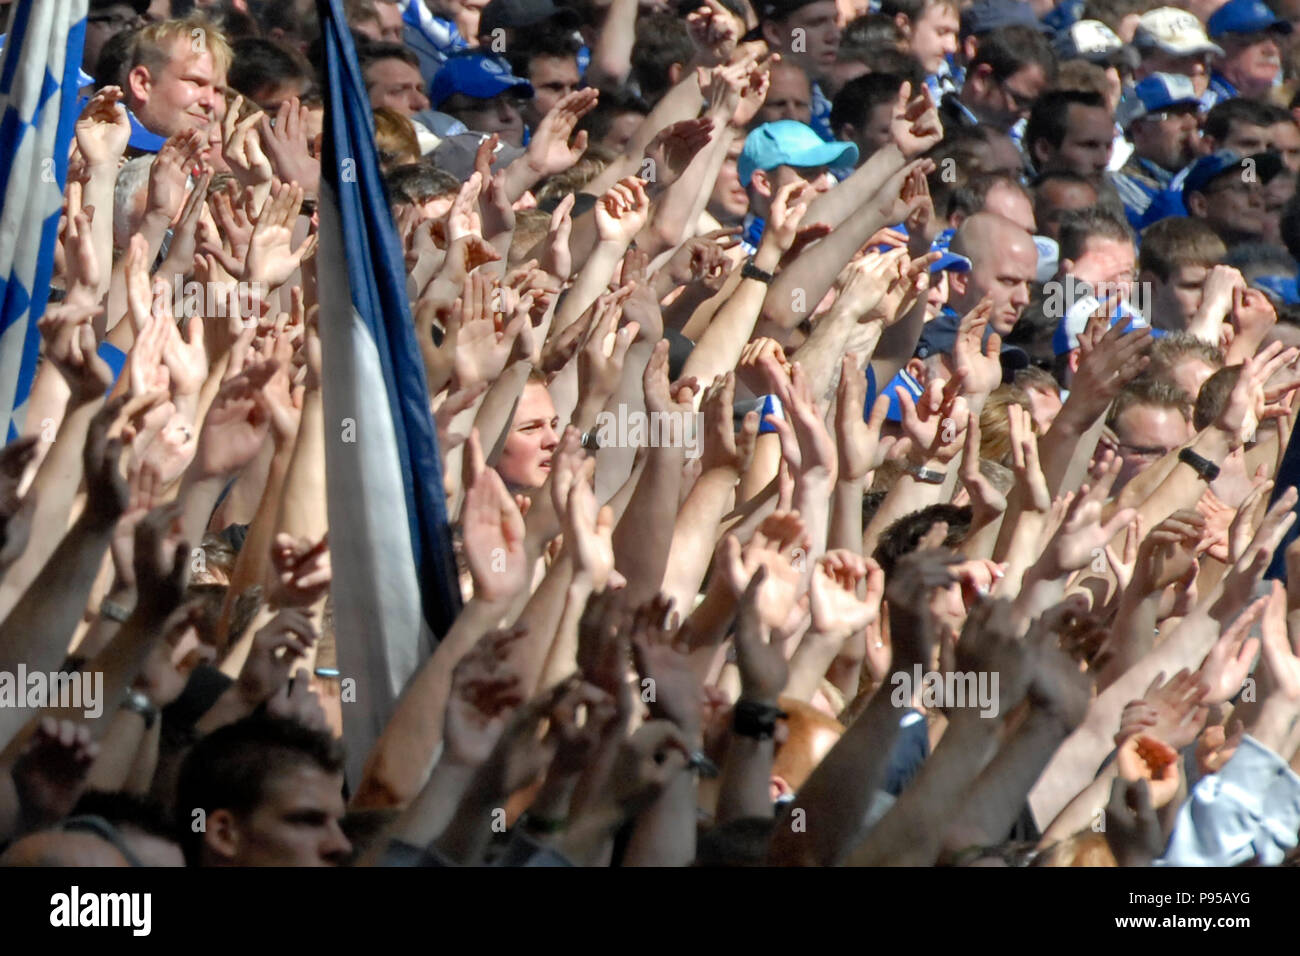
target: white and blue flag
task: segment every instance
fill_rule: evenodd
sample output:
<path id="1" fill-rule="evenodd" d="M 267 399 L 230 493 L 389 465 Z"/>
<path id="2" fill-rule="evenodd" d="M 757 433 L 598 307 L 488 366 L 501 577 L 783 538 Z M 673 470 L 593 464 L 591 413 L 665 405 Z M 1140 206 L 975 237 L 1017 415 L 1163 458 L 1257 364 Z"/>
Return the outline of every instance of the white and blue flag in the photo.
<path id="1" fill-rule="evenodd" d="M 362 764 L 387 720 L 404 685 L 459 613 L 460 603 L 446 511 L 442 473 L 424 368 L 408 301 L 403 250 L 391 215 L 376 152 L 374 118 L 340 0 L 318 0 L 326 67 L 319 263 L 328 503 L 335 625 L 341 674 L 356 679 L 356 699 L 343 709 L 349 778 L 359 781 Z"/>
<path id="2" fill-rule="evenodd" d="M 86 25 L 87 0 L 16 0 L 0 58 L 0 413 L 8 438 L 16 437 L 21 425 L 40 350 L 37 323 L 47 304 L 68 163 L 69 148 L 77 115 L 79 79 Z"/>

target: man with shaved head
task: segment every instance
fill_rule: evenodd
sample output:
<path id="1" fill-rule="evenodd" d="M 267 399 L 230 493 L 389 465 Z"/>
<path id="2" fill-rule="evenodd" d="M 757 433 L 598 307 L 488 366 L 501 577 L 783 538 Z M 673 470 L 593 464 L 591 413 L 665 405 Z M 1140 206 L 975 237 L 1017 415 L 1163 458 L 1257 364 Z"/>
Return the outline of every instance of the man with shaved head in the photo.
<path id="1" fill-rule="evenodd" d="M 1003 337 L 1012 329 L 1030 298 L 1030 284 L 1035 279 L 1038 255 L 1032 236 L 1021 226 L 996 214 L 981 212 L 966 218 L 952 239 L 951 251 L 969 258 L 973 266 L 968 272 L 950 274 L 949 306 L 960 315 L 970 311 L 987 295 L 994 301 L 990 326 Z"/>

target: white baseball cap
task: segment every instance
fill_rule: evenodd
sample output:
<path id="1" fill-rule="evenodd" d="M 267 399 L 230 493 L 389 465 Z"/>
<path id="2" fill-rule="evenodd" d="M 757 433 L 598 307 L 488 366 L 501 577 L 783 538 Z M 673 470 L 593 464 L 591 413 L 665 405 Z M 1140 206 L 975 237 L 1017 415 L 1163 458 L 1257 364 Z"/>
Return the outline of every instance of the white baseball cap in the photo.
<path id="1" fill-rule="evenodd" d="M 1170 6 L 1152 9 L 1141 16 L 1134 40 L 1135 45 L 1143 49 L 1156 48 L 1175 56 L 1186 56 L 1207 53 L 1223 56 L 1224 50 L 1209 39 L 1204 27 L 1196 16 L 1185 10 Z"/>

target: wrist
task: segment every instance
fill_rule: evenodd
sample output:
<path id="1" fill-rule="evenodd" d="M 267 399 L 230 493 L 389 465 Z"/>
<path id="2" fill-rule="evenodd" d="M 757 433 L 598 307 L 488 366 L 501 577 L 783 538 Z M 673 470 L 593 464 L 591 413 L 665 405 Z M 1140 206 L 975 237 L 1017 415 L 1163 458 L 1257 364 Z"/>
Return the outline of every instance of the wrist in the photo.
<path id="1" fill-rule="evenodd" d="M 761 241 L 752 261 L 755 267 L 765 272 L 775 274 L 784 253 L 775 240 L 768 241 L 769 232 L 765 231 L 764 237 Z"/>

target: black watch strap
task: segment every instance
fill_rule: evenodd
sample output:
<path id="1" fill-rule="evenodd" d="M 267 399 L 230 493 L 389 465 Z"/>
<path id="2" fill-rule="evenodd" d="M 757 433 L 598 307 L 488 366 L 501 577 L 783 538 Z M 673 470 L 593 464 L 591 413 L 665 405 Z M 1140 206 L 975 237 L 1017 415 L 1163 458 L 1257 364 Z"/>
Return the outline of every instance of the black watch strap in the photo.
<path id="1" fill-rule="evenodd" d="M 762 740 L 771 739 L 775 734 L 777 720 L 785 718 L 789 715 L 778 707 L 742 699 L 734 706 L 732 728 L 737 735 Z"/>
<path id="2" fill-rule="evenodd" d="M 1221 470 L 1219 465 L 1193 451 L 1189 448 L 1183 448 L 1178 455 L 1178 460 L 1192 468 L 1202 478 L 1208 482 L 1214 481 L 1219 475 Z"/>
<path id="3" fill-rule="evenodd" d="M 742 267 L 741 272 L 742 278 L 754 279 L 768 285 L 776 278 L 773 274 L 758 268 L 754 263 L 752 257 L 745 261 Z"/>

